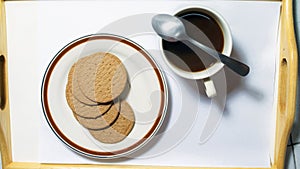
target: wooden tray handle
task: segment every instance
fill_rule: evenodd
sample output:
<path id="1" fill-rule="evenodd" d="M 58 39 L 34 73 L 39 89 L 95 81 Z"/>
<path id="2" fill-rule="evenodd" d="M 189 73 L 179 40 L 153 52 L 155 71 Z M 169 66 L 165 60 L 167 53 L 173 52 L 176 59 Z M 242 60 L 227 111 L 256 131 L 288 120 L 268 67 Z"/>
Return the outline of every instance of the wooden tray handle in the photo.
<path id="1" fill-rule="evenodd" d="M 6 28 L 5 13 L 4 2 L 1 0 L 0 1 L 0 43 L 0 111 L 4 111 L 7 106 L 8 101 L 7 80 L 7 64 L 6 60 L 7 52 L 7 41 Z"/>
<path id="2" fill-rule="evenodd" d="M 279 169 L 283 169 L 285 160 L 286 150 L 287 144 L 289 137 L 293 124 L 295 114 L 296 92 L 297 81 L 298 63 L 298 59 L 297 48 L 295 38 L 293 16 L 293 0 L 283 0 L 282 7 L 281 19 L 280 30 L 280 49 L 279 72 L 278 93 L 278 97 L 276 127 L 275 152 L 273 168 Z"/>
<path id="3" fill-rule="evenodd" d="M 8 90 L 7 85 L 8 87 L 7 64 L 7 40 L 6 29 L 5 12 L 4 1 L 0 0 L 0 147 L 2 162 L 2 167 L 5 168 L 4 166 L 8 165 L 11 161 L 12 160 L 11 155 L 11 143 L 10 138 L 11 140 L 10 129 L 10 118 L 9 107 Z"/>

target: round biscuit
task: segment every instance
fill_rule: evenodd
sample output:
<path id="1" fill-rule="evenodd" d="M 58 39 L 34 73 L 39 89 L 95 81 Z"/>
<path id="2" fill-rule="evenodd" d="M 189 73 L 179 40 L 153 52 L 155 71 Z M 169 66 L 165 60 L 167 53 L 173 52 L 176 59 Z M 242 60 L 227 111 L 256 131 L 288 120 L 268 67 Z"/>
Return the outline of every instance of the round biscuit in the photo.
<path id="1" fill-rule="evenodd" d="M 126 101 L 122 101 L 121 103 L 121 107 L 120 114 L 118 118 L 114 124 L 108 128 L 101 130 L 89 130 L 89 131 L 94 138 L 99 141 L 103 143 L 112 144 L 117 143 L 121 141 L 127 137 L 132 130 L 134 126 L 135 122 L 135 118 L 134 113 L 131 107 Z"/>
<path id="2" fill-rule="evenodd" d="M 124 66 L 117 56 L 113 55 L 114 54 L 106 53 L 99 52 L 94 54 L 87 56 L 78 60 L 74 73 L 74 78 L 73 83 L 77 83 L 81 90 L 84 95 L 91 100 L 95 102 L 102 103 L 106 103 L 111 101 L 118 97 L 121 94 L 125 87 L 127 82 L 127 74 L 126 70 Z"/>
<path id="3" fill-rule="evenodd" d="M 102 102 L 106 102 L 110 100 L 113 100 L 121 94 L 125 88 L 125 87 L 127 83 L 127 72 L 124 66 L 117 56 L 113 55 L 114 54 L 107 53 L 104 58 L 101 64 L 99 64 L 97 71 L 97 77 L 95 80 L 95 94 L 96 100 Z"/>
<path id="4" fill-rule="evenodd" d="M 101 116 L 105 113 L 111 108 L 112 104 L 104 105 L 99 105 L 93 106 L 83 103 L 73 96 L 74 88 L 72 88 L 72 80 L 68 80 L 66 87 L 66 99 L 69 106 L 73 112 L 74 113 L 78 116 L 84 117 L 87 118 L 96 118 Z M 69 77 L 73 76 L 72 75 L 72 73 L 71 73 L 74 68 L 72 67 L 70 70 Z"/>
<path id="5" fill-rule="evenodd" d="M 99 130 L 104 129 L 112 125 L 117 119 L 119 115 L 120 105 L 120 103 L 118 102 L 114 104 L 113 104 L 111 108 L 105 113 L 101 116 L 96 118 L 86 118 L 76 115 L 75 116 L 78 122 L 84 127 L 91 130 Z"/>
<path id="6" fill-rule="evenodd" d="M 76 63 L 74 63 L 70 69 L 68 75 L 68 80 L 66 88 L 66 92 L 67 91 L 71 92 L 74 97 L 79 101 L 85 104 L 90 105 L 97 105 L 99 104 L 89 99 L 84 95 L 80 89 L 79 85 L 75 82 L 77 81 L 74 76 L 75 66 L 76 68 Z"/>

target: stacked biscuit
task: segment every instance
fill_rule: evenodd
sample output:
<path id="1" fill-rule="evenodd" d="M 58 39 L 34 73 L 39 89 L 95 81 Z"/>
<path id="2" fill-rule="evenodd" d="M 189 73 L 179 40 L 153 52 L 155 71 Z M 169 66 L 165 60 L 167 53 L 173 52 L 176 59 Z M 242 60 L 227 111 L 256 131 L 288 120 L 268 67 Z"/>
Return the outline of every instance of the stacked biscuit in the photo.
<path id="1" fill-rule="evenodd" d="M 133 128 L 135 121 L 134 113 L 131 107 L 122 97 L 126 88 L 128 87 L 126 69 L 118 57 L 112 54 L 99 52 L 79 59 L 71 68 L 68 75 L 68 81 L 66 87 L 66 96 L 67 102 L 77 121 L 84 127 L 88 129 L 92 136 L 100 142 L 112 144 L 119 142 L 126 138 Z"/>

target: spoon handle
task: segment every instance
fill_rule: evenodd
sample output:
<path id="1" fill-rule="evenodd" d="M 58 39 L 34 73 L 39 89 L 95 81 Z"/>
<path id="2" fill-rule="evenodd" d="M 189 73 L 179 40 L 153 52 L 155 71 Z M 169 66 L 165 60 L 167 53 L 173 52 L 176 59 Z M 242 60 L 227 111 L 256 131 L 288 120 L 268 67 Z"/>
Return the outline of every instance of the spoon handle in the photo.
<path id="1" fill-rule="evenodd" d="M 249 72 L 250 70 L 249 66 L 248 66 L 245 64 L 232 58 L 231 58 L 220 53 L 218 53 L 220 59 L 222 63 L 223 63 L 232 70 L 238 74 L 242 76 L 246 76 Z"/>
<path id="2" fill-rule="evenodd" d="M 227 56 L 218 52 L 217 51 L 206 46 L 193 39 L 189 37 L 184 38 L 189 41 L 193 44 L 201 49 L 208 54 L 212 56 L 218 60 L 219 60 L 228 67 L 236 73 L 242 76 L 246 76 L 249 73 L 250 69 L 247 65 L 241 62 Z"/>

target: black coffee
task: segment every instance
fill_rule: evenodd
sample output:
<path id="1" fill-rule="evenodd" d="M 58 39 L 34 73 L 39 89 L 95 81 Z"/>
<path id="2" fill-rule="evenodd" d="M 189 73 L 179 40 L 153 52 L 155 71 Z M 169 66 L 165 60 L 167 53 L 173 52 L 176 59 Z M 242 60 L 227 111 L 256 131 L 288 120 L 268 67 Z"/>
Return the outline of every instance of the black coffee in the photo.
<path id="1" fill-rule="evenodd" d="M 187 34 L 192 38 L 205 45 L 217 50 L 217 51 L 222 52 L 224 44 L 224 39 L 222 31 L 220 27 L 216 21 L 210 16 L 204 13 L 190 11 L 188 12 L 179 14 L 178 17 L 181 19 L 185 26 Z M 179 68 L 186 71 L 190 71 L 195 72 L 203 70 L 211 65 L 216 62 L 216 60 L 203 51 L 187 41 L 181 42 L 168 42 L 163 40 L 162 44 L 166 58 L 172 63 Z"/>

